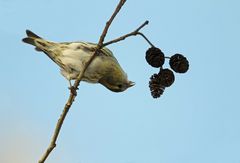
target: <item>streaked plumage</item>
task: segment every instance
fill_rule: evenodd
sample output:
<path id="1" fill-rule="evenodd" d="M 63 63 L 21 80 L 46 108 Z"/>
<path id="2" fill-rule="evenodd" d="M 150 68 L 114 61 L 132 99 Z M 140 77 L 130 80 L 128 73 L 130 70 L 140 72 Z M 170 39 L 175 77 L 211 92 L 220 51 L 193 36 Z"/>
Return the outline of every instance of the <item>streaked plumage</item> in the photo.
<path id="1" fill-rule="evenodd" d="M 75 80 L 85 64 L 90 58 L 90 56 L 95 52 L 96 44 L 85 42 L 68 42 L 58 43 L 45 40 L 32 32 L 30 30 L 26 30 L 27 36 L 29 37 L 24 38 L 23 42 L 33 45 L 37 51 L 43 52 L 60 67 L 61 73 L 68 81 Z M 134 85 L 134 83 L 128 80 L 126 74 L 121 67 L 116 59 L 108 48 L 105 47 L 100 50 L 100 52 L 94 59 L 85 72 L 82 80 L 87 82 L 94 83 L 100 83 L 109 89 L 115 92 L 121 92 Z"/>

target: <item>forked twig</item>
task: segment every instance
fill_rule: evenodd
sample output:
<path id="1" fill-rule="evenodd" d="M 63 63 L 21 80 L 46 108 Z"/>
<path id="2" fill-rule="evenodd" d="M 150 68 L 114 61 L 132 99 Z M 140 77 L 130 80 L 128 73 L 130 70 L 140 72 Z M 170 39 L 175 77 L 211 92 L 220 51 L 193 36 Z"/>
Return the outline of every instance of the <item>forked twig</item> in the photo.
<path id="1" fill-rule="evenodd" d="M 118 38 L 112 40 L 103 44 L 103 47 L 107 46 L 114 43 L 124 40 L 128 37 L 133 36 L 139 35 L 143 37 L 150 45 L 150 46 L 154 47 L 154 46 L 144 34 L 140 32 L 139 31 L 145 26 L 149 23 L 149 21 L 145 21 L 141 26 L 132 32 L 129 33 Z"/>
<path id="2" fill-rule="evenodd" d="M 39 163 L 44 163 L 52 151 L 56 146 L 56 142 L 63 124 L 65 118 L 77 95 L 78 86 L 80 85 L 80 82 L 83 77 L 84 73 L 90 64 L 93 60 L 98 54 L 98 51 L 102 48 L 106 46 L 123 40 L 127 38 L 127 37 L 139 35 L 143 37 L 153 48 L 154 46 L 147 38 L 144 34 L 139 32 L 139 31 L 150 22 L 146 21 L 134 31 L 120 37 L 108 42 L 104 43 L 103 43 L 109 28 L 114 19 L 126 1 L 127 0 L 120 0 L 114 12 L 110 18 L 106 23 L 105 27 L 99 39 L 99 41 L 96 48 L 94 52 L 88 61 L 83 68 L 83 69 L 79 74 L 73 85 L 70 89 L 70 95 L 60 116 L 56 125 L 51 141 L 48 147 L 43 155 L 39 161 Z"/>
<path id="3" fill-rule="evenodd" d="M 59 118 L 56 126 L 50 143 L 47 149 L 39 161 L 39 163 L 44 163 L 48 157 L 49 155 L 56 146 L 56 142 L 61 129 L 62 125 L 67 114 L 74 100 L 77 95 L 75 92 L 77 91 L 79 85 L 85 71 L 97 54 L 98 51 L 102 48 L 103 42 L 107 33 L 108 30 L 113 20 L 122 7 L 126 1 L 127 0 L 120 0 L 120 1 L 111 17 L 110 18 L 105 27 L 99 40 L 97 47 L 95 51 L 78 76 L 72 88 L 71 87 L 70 95 L 61 115 L 60 114 L 60 118 Z"/>

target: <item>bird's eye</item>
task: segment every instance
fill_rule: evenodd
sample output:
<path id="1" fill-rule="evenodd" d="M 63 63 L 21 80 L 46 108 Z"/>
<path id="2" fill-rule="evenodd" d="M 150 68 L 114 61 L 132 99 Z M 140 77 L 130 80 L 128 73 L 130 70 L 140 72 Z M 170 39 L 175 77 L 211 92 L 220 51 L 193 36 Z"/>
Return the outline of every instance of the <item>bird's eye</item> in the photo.
<path id="1" fill-rule="evenodd" d="M 120 84 L 118 85 L 117 85 L 120 90 L 122 87 L 122 85 Z"/>

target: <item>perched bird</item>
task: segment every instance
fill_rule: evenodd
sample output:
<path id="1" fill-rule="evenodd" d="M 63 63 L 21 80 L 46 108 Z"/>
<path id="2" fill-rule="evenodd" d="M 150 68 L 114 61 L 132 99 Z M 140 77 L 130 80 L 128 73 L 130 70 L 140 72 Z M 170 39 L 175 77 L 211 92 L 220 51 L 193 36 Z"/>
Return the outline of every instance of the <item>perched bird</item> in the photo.
<path id="1" fill-rule="evenodd" d="M 81 72 L 85 64 L 90 58 L 93 54 L 97 46 L 97 44 L 85 42 L 66 42 L 58 43 L 45 40 L 32 32 L 30 30 L 26 30 L 27 37 L 22 39 L 23 42 L 33 45 L 37 51 L 43 52 L 60 67 L 61 73 L 69 82 L 71 87 L 71 80 L 75 80 L 80 72 Z M 99 83 L 103 85 L 110 90 L 114 92 L 121 92 L 134 85 L 134 82 L 128 80 L 127 75 L 123 70 L 116 59 L 113 54 L 107 47 L 102 48 L 98 54 L 90 64 L 86 70 L 83 76 L 82 80 L 91 83 Z"/>

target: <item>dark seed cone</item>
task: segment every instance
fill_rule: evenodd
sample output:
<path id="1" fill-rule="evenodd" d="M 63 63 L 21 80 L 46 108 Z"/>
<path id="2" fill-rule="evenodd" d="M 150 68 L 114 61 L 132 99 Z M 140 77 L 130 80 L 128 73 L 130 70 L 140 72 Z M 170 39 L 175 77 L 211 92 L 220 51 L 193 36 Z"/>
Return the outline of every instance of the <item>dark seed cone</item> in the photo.
<path id="1" fill-rule="evenodd" d="M 172 85 L 174 83 L 175 79 L 175 77 L 173 71 L 170 71 L 172 70 L 165 68 L 167 69 L 161 69 L 159 73 L 159 77 L 161 85 L 165 86 L 163 87 L 168 87 Z"/>
<path id="2" fill-rule="evenodd" d="M 160 75 L 158 74 L 153 74 L 150 78 L 149 85 L 149 89 L 150 87 L 151 94 L 153 98 L 159 98 L 163 93 L 165 89 L 166 88 L 162 85 L 161 84 L 160 79 Z"/>
<path id="3" fill-rule="evenodd" d="M 176 54 L 172 56 L 171 57 L 169 63 L 171 68 L 176 72 L 179 73 L 184 73 L 188 71 L 189 67 L 189 63 L 187 59 L 187 58 L 180 54 Z"/>
<path id="4" fill-rule="evenodd" d="M 150 66 L 151 65 L 153 67 L 157 68 L 161 67 L 164 63 L 165 62 L 165 58 L 164 54 L 160 49 L 155 47 L 153 47 L 149 48 L 146 52 L 146 57 L 145 55 L 146 60 Z"/>

